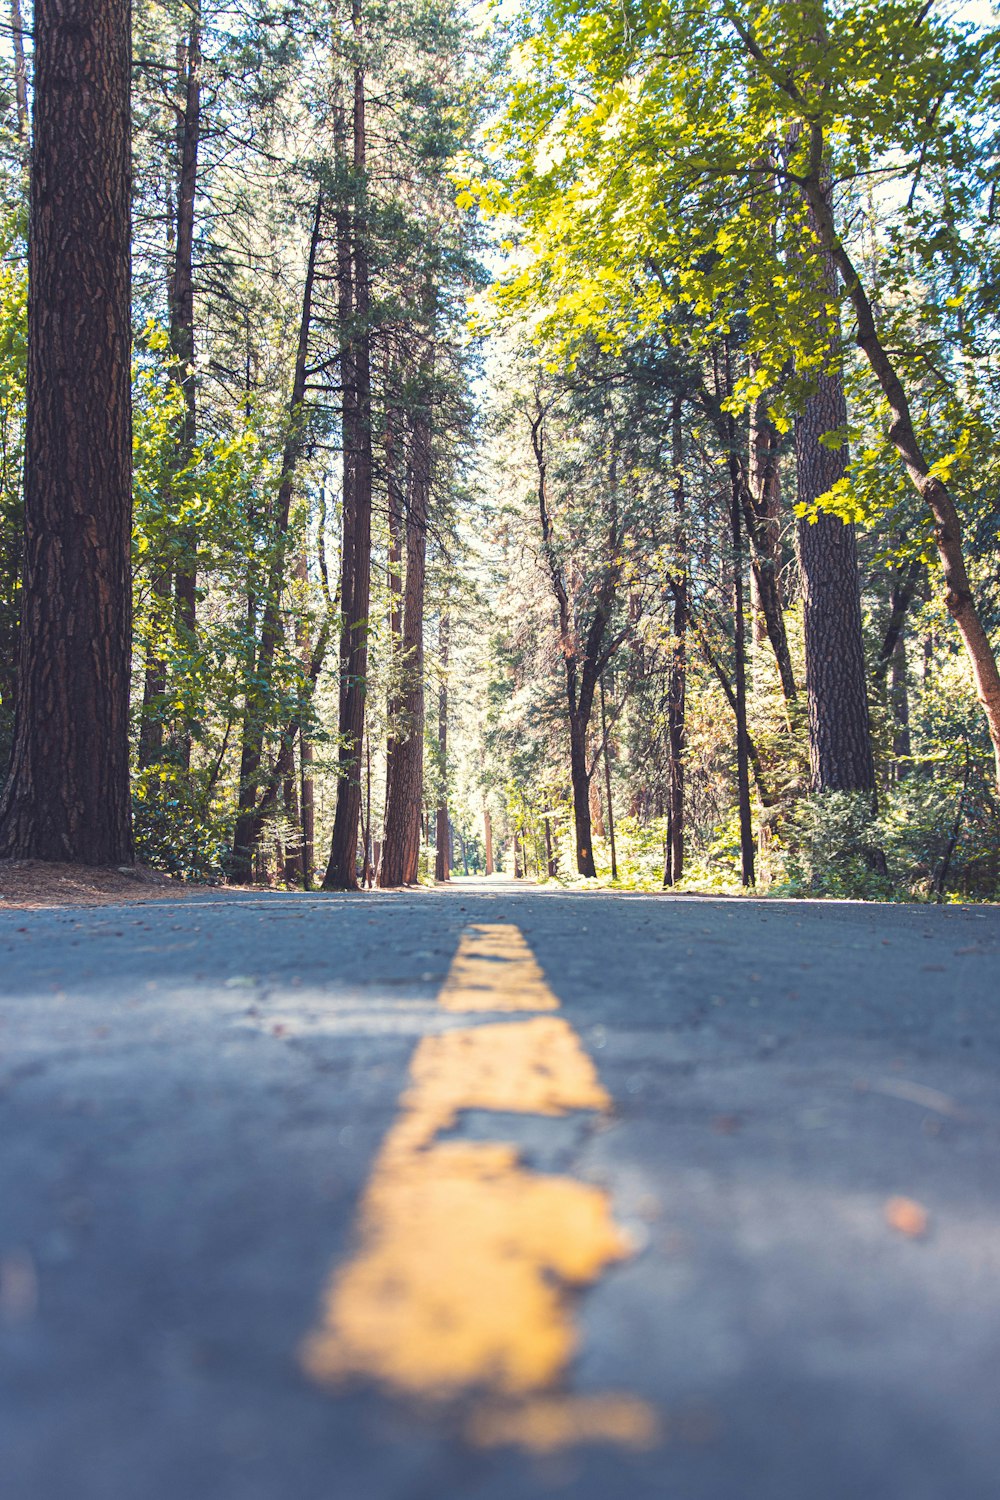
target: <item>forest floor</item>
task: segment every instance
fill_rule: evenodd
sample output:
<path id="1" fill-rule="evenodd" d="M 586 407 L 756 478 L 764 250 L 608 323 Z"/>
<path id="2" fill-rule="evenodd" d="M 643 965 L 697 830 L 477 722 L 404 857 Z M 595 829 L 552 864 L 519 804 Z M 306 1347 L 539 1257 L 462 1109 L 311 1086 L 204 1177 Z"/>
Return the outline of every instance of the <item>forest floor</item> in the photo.
<path id="1" fill-rule="evenodd" d="M 191 888 L 163 873 L 141 865 L 118 868 L 97 867 L 91 868 L 74 864 L 50 863 L 36 860 L 0 861 L 0 907 L 25 909 L 64 906 L 98 905 L 140 900 L 158 900 L 190 893 Z"/>
<path id="2" fill-rule="evenodd" d="M 1000 910 L 577 894 L 498 881 L 456 880 L 449 889 L 342 896 L 223 891 L 99 908 L 0 911 L 0 1438 L 4 1500 L 845 1500 L 994 1500 L 1000 1468 L 1000 1028 Z"/>

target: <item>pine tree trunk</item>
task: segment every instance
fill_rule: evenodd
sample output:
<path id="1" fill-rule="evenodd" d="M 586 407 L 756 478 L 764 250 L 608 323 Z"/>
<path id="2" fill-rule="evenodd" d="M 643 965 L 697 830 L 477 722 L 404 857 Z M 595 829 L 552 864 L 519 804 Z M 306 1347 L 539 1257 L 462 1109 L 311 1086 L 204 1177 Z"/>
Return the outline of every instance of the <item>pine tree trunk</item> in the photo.
<path id="1" fill-rule="evenodd" d="M 362 796 L 361 778 L 367 689 L 371 554 L 372 465 L 370 348 L 369 313 L 370 296 L 366 222 L 362 199 L 365 189 L 366 151 L 365 92 L 364 70 L 359 62 L 354 71 L 353 160 L 357 198 L 352 228 L 354 311 L 355 326 L 352 365 L 355 404 L 353 432 L 345 432 L 345 450 L 349 440 L 353 442 L 354 454 L 350 518 L 345 490 L 344 557 L 342 572 L 342 608 L 339 778 L 330 858 L 324 880 L 324 889 L 357 890 L 357 858 Z M 356 41 L 361 37 L 361 0 L 353 0 L 353 27 Z"/>
<path id="2" fill-rule="evenodd" d="M 402 708 L 389 770 L 383 850 L 378 884 L 387 888 L 414 884 L 418 882 L 423 791 L 423 764 L 425 703 L 423 630 L 427 532 L 432 464 L 430 386 L 433 379 L 433 334 L 423 365 L 424 387 L 422 403 L 414 415 L 411 447 L 409 499 L 406 524 L 406 572 L 403 615 L 403 648 L 405 663 L 405 683 L 401 696 Z"/>
<path id="3" fill-rule="evenodd" d="M 484 832 L 486 872 L 488 876 L 495 873 L 492 826 L 492 819 L 488 808 L 484 808 Z"/>
<path id="4" fill-rule="evenodd" d="M 685 840 L 685 782 L 687 635 L 689 612 L 689 559 L 687 537 L 686 495 L 683 469 L 684 451 L 680 404 L 676 403 L 672 423 L 675 542 L 678 566 L 673 592 L 673 621 L 670 670 L 668 682 L 667 723 L 669 765 L 667 809 L 668 833 L 663 886 L 675 885 L 683 876 Z"/>
<path id="5" fill-rule="evenodd" d="M 405 534 L 405 499 L 401 474 L 400 413 L 392 398 L 393 371 L 387 356 L 385 367 L 385 387 L 388 394 L 385 418 L 384 456 L 388 507 L 388 522 L 389 534 L 387 568 L 390 601 L 389 610 L 389 645 L 391 673 L 387 705 L 387 727 L 386 748 L 387 776 L 391 771 L 395 738 L 395 726 L 402 710 L 398 688 L 398 679 L 402 671 L 401 657 L 403 617 L 403 558 Z M 388 778 L 385 792 L 388 797 Z"/>
<path id="6" fill-rule="evenodd" d="M 448 735 L 448 679 L 450 620 L 446 612 L 440 619 L 439 660 L 441 673 L 438 702 L 438 742 L 441 780 L 442 789 L 436 813 L 436 863 L 435 878 L 439 881 L 448 881 L 450 877 L 451 861 L 450 856 L 450 828 L 448 808 L 447 785 L 448 763 L 447 757 Z"/>
<path id="7" fill-rule="evenodd" d="M 595 670 L 596 656 L 603 633 L 593 626 L 587 643 L 588 649 L 580 675 L 578 692 L 575 660 L 567 655 L 565 662 L 567 677 L 567 701 L 570 730 L 570 777 L 573 797 L 577 863 L 578 873 L 587 878 L 597 878 L 593 849 L 592 792 L 595 796 L 598 816 L 600 812 L 599 791 L 588 770 L 587 744 L 597 680 Z"/>
<path id="8" fill-rule="evenodd" d="M 913 484 L 934 520 L 935 539 L 945 581 L 945 603 L 962 637 L 970 663 L 976 694 L 983 708 L 994 751 L 996 784 L 1000 789 L 1000 674 L 991 641 L 977 610 L 965 562 L 960 517 L 948 487 L 927 462 L 914 427 L 908 397 L 889 352 L 879 336 L 874 310 L 859 276 L 838 235 L 822 173 L 824 150 L 823 128 L 818 123 L 811 128 L 809 175 L 799 186 L 811 210 L 818 237 L 842 277 L 857 320 L 856 341 L 869 362 L 887 402 L 890 414 L 889 434 Z"/>
<path id="9" fill-rule="evenodd" d="M 16 725 L 10 772 L 0 804 L 0 857 L 124 864 L 133 860 L 128 759 L 131 613 L 130 200 L 130 9 L 125 0 L 47 0 L 35 13 L 34 116 L 31 186 L 25 494 L 25 549 Z"/>
<path id="10" fill-rule="evenodd" d="M 810 757 L 813 790 L 873 791 L 875 783 L 867 698 L 855 528 L 832 515 L 821 513 L 813 523 L 805 516 L 797 526 L 802 581 Z M 846 472 L 846 447 L 832 449 L 821 444 L 822 435 L 846 427 L 847 411 L 840 375 L 822 375 L 795 427 L 799 503 L 807 506 L 833 486 Z"/>
<path id="11" fill-rule="evenodd" d="M 591 798 L 591 780 L 587 768 L 587 721 L 582 715 L 570 708 L 571 785 L 573 797 L 576 850 L 578 873 L 588 878 L 596 878 L 596 866 L 594 861 L 592 841 Z"/>
<path id="12" fill-rule="evenodd" d="M 734 678 L 737 731 L 737 783 L 741 854 L 741 882 L 745 888 L 755 884 L 755 848 L 750 797 L 749 774 L 750 758 L 746 687 L 746 642 L 741 521 L 741 507 L 734 464 L 731 469 L 732 486 L 731 499 L 731 524 L 733 559 Z"/>

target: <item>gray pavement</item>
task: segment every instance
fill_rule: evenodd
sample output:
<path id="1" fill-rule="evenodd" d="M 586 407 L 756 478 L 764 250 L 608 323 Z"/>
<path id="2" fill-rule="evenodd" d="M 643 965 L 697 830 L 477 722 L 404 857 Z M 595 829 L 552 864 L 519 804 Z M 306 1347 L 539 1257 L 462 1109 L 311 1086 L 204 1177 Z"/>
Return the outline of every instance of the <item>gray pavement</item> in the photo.
<path id="1" fill-rule="evenodd" d="M 1000 1474 L 1000 911 L 556 893 L 463 881 L 444 891 L 349 897 L 210 893 L 181 902 L 0 914 L 0 1497 L 4 1500 L 584 1500 L 997 1500 Z M 658 1412 L 662 1438 L 645 1452 L 597 1442 L 542 1456 L 507 1448 L 481 1450 L 464 1441 L 460 1403 L 429 1410 L 362 1381 L 335 1394 L 310 1382 L 297 1360 L 332 1270 L 355 1253 L 357 1206 L 398 1107 L 418 1039 L 479 1020 L 443 1011 L 436 999 L 464 927 L 475 922 L 514 922 L 523 932 L 614 1103 L 612 1116 L 503 1117 L 527 1167 L 605 1186 L 638 1251 L 581 1292 L 573 1310 L 580 1346 L 567 1381 L 571 1393 L 625 1392 Z M 459 1127 L 470 1140 L 494 1137 L 488 1111 L 472 1111 Z"/>

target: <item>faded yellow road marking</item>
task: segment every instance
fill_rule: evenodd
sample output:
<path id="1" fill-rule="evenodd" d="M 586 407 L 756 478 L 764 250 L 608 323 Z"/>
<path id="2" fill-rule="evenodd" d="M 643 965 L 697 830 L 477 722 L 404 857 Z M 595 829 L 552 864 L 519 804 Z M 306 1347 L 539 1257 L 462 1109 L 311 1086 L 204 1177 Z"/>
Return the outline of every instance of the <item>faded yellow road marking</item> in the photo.
<path id="1" fill-rule="evenodd" d="M 462 936 L 439 1000 L 446 1009 L 457 1011 L 502 1011 L 517 1010 L 540 1011 L 558 1009 L 559 1002 L 546 983 L 542 971 L 519 929 L 514 925 L 497 923 L 472 926 Z"/>
<path id="2" fill-rule="evenodd" d="M 574 1110 L 608 1110 L 611 1102 L 574 1030 L 563 1017 L 544 1016 L 522 1021 L 494 1023 L 424 1038 L 417 1047 L 410 1066 L 410 1086 L 402 1097 L 403 1114 L 386 1141 L 382 1154 L 428 1146 L 436 1134 L 454 1124 L 460 1111 L 473 1109 L 555 1115 Z"/>
<path id="3" fill-rule="evenodd" d="M 415 1051 L 399 1118 L 383 1144 L 362 1203 L 357 1254 L 331 1278 L 318 1326 L 302 1344 L 302 1365 L 315 1380 L 334 1386 L 354 1377 L 372 1379 L 405 1396 L 443 1401 L 471 1391 L 487 1398 L 473 1412 L 466 1435 L 481 1445 L 514 1444 L 541 1451 L 588 1439 L 643 1446 L 655 1440 L 656 1418 L 645 1404 L 628 1397 L 576 1398 L 554 1392 L 576 1349 L 577 1339 L 569 1305 L 570 1291 L 593 1283 L 605 1267 L 630 1255 L 629 1241 L 612 1218 L 607 1193 L 569 1177 L 534 1173 L 522 1166 L 516 1146 L 501 1140 L 487 1143 L 440 1139 L 466 1109 L 553 1115 L 579 1110 L 608 1111 L 611 1102 L 574 1030 L 562 1017 L 538 1016 L 528 1020 L 495 1023 L 424 1038 Z M 547 1009 L 558 1005 L 517 928 L 477 928 L 459 948 L 440 1000 L 450 1008 L 483 1009 L 482 994 L 489 992 L 495 1009 L 519 1009 L 525 992 L 545 996 Z M 489 965 L 488 985 L 475 971 L 478 963 Z"/>

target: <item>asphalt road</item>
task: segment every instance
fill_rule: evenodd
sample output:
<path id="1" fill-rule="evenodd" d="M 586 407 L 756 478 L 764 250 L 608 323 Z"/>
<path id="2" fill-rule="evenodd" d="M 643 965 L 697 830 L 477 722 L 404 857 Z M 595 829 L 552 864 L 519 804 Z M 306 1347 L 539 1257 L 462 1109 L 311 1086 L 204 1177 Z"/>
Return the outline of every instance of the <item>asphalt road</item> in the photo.
<path id="1" fill-rule="evenodd" d="M 0 914 L 0 1496 L 8 1500 L 660 1500 L 997 1500 L 1000 1481 L 1000 911 L 545 893 L 502 883 L 462 882 L 439 892 L 345 897 L 206 894 L 184 902 Z"/>

